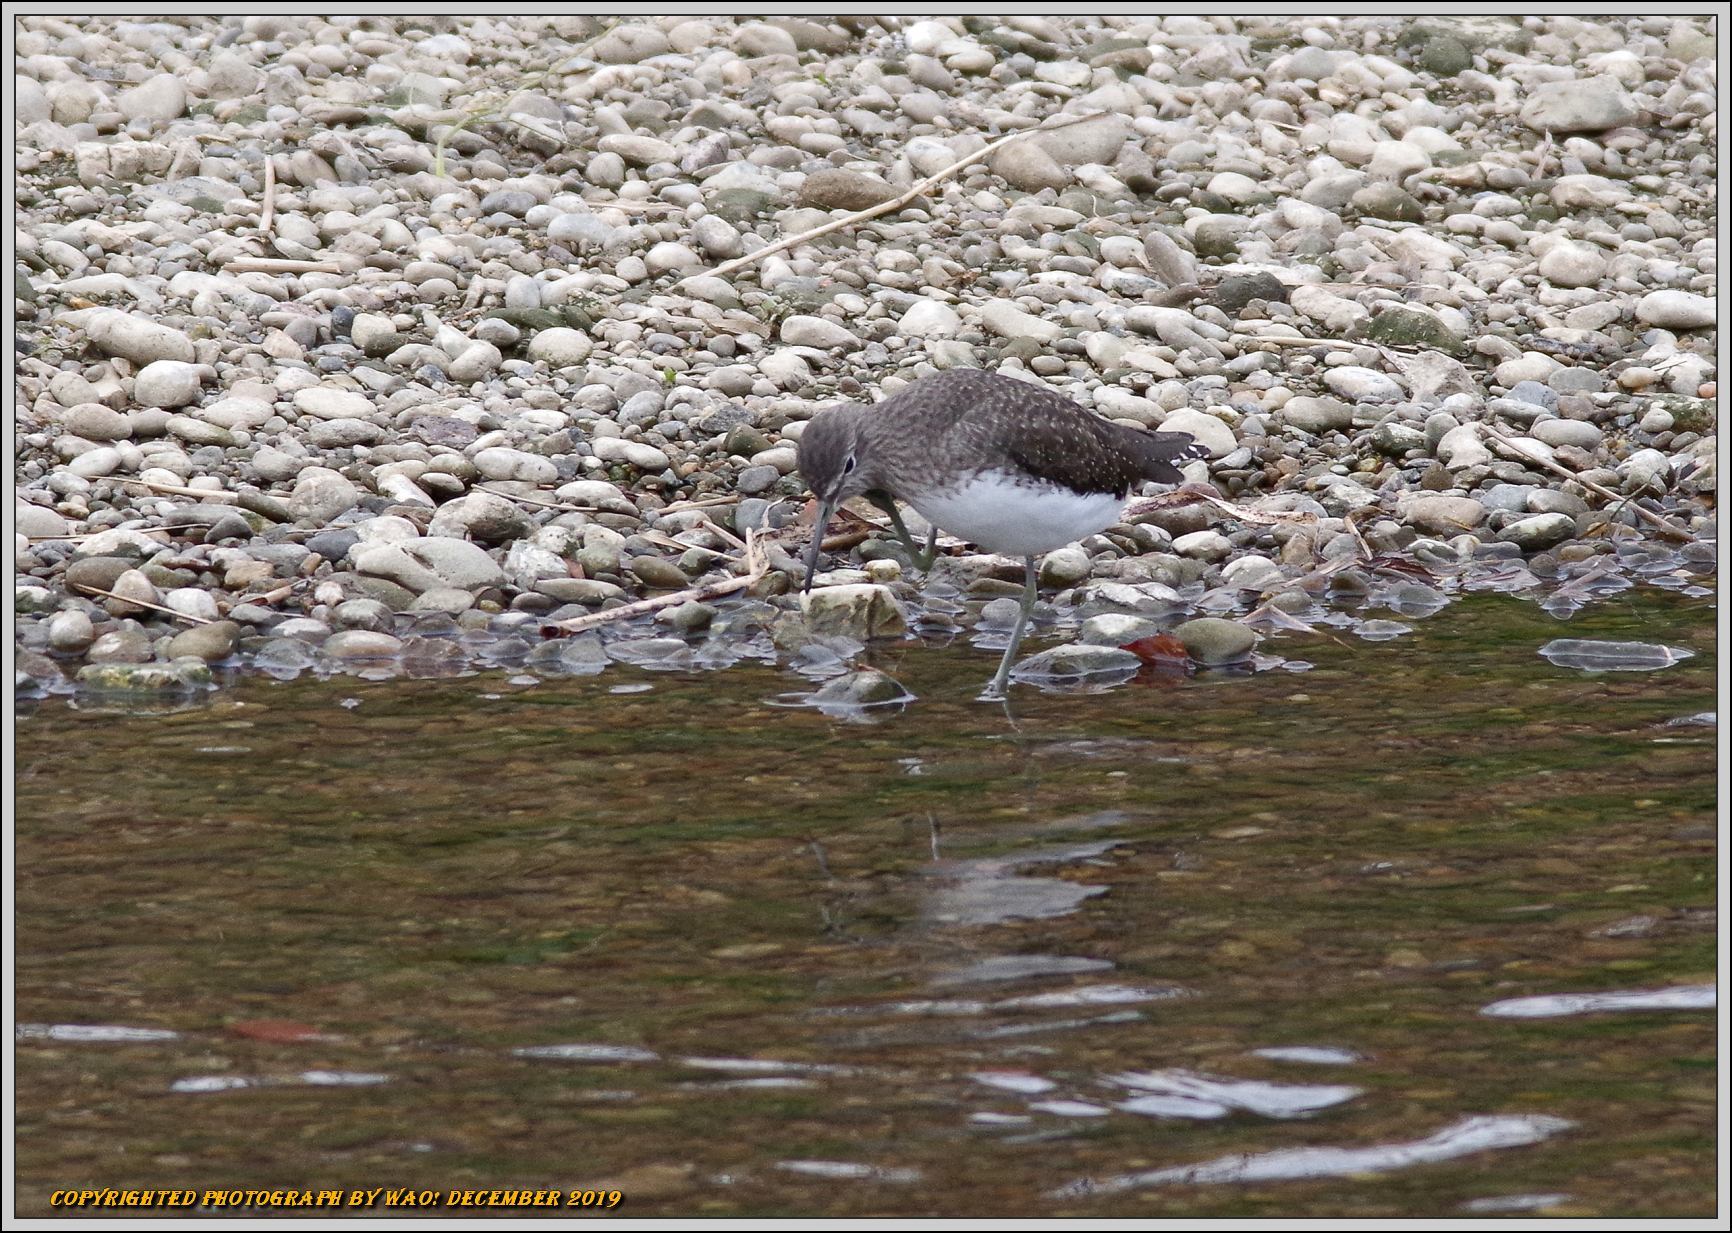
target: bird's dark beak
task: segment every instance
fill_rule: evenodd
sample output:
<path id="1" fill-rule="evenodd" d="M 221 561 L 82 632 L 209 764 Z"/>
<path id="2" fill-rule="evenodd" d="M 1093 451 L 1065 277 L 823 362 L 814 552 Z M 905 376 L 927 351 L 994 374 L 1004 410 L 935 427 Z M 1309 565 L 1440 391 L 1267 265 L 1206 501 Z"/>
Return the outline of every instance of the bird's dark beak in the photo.
<path id="1" fill-rule="evenodd" d="M 820 500 L 817 519 L 814 524 L 812 539 L 807 555 L 806 570 L 802 591 L 810 591 L 816 573 L 819 555 L 826 530 L 836 511 L 839 500 Z"/>

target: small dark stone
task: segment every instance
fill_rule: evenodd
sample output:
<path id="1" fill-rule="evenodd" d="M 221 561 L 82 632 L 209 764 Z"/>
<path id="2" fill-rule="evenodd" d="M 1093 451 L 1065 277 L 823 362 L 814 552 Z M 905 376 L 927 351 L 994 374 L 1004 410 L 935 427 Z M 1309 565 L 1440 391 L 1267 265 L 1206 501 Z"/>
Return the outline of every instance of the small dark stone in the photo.
<path id="1" fill-rule="evenodd" d="M 1209 294 L 1207 302 L 1225 313 L 1237 315 L 1250 301 L 1286 302 L 1288 298 L 1287 287 L 1277 278 L 1265 271 L 1251 274 L 1229 276 L 1221 281 Z"/>

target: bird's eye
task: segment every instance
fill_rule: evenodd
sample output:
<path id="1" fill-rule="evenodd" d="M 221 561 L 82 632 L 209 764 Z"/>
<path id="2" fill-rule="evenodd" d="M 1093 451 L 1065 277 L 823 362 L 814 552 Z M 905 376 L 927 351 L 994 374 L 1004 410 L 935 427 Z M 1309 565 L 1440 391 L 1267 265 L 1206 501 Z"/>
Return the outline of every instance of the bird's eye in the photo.
<path id="1" fill-rule="evenodd" d="M 845 461 L 843 467 L 843 473 L 848 474 L 855 470 L 857 464 L 857 460 L 855 456 L 849 455 Z"/>

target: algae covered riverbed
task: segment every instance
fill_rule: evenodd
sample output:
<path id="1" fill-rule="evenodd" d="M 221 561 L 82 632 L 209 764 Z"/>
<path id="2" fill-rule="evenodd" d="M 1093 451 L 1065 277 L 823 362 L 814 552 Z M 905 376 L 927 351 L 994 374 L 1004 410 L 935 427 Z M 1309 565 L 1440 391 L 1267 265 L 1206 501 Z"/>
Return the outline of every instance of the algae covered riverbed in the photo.
<path id="1" fill-rule="evenodd" d="M 1310 668 L 1152 679 L 1094 693 L 1017 691 L 1008 709 L 975 702 L 987 652 L 913 644 L 872 654 L 917 700 L 850 719 L 776 705 L 787 676 L 752 665 L 712 674 L 614 668 L 598 677 L 531 681 L 504 671 L 439 680 L 247 680 L 185 709 L 134 715 L 51 699 L 18 711 L 17 1096 L 19 1212 L 45 1214 L 53 1190 L 85 1188 L 618 1188 L 616 1215 L 1032 1215 L 1393 1217 L 1531 1211 L 1552 1215 L 1700 1217 L 1714 1207 L 1714 611 L 1709 603 L 1639 587 L 1561 621 L 1507 596 L 1467 596 L 1393 644 L 1323 637 L 1282 642 Z M 1696 652 L 1660 671 L 1595 673 L 1547 662 L 1538 648 L 1560 637 L 1646 641 Z M 1660 993 L 1594 1010 L 1556 995 Z"/>

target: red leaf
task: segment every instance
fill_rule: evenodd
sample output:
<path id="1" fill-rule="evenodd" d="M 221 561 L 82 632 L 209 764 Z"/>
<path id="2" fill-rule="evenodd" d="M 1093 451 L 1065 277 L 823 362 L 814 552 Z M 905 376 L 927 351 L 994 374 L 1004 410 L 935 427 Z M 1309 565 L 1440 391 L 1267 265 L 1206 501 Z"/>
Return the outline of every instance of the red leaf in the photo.
<path id="1" fill-rule="evenodd" d="M 1134 654 L 1146 664 L 1159 667 L 1178 666 L 1189 667 L 1190 659 L 1181 641 L 1172 634 L 1160 634 L 1125 643 L 1121 648 Z"/>
<path id="2" fill-rule="evenodd" d="M 327 1040 L 331 1037 L 306 1024 L 288 1020 L 259 1019 L 236 1021 L 227 1026 L 231 1033 L 245 1038 L 273 1043 L 296 1043 Z"/>

